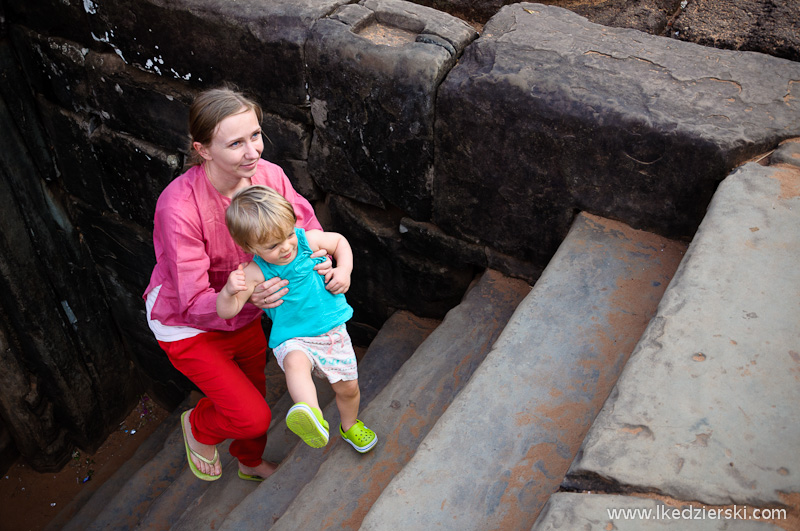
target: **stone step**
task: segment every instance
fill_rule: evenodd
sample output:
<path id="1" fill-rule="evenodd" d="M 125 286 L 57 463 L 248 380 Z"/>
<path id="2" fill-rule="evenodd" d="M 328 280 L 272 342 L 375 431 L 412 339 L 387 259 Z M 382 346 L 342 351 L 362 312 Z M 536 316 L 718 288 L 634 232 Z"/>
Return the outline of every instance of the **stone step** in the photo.
<path id="1" fill-rule="evenodd" d="M 183 408 L 179 408 L 161 424 L 170 432 L 159 451 L 141 466 L 123 482 L 108 486 L 112 495 L 105 499 L 99 511 L 88 522 L 72 519 L 65 528 L 76 531 L 110 529 L 122 530 L 135 528 L 153 501 L 174 481 L 180 476 L 186 464 L 186 459 L 182 434 L 179 428 L 180 418 Z M 226 453 L 220 444 L 220 455 L 223 460 Z"/>
<path id="2" fill-rule="evenodd" d="M 167 530 L 180 520 L 185 511 L 200 507 L 213 513 L 219 507 L 234 506 L 256 488 L 256 483 L 239 480 L 238 475 L 238 465 L 228 452 L 230 441 L 226 441 L 218 446 L 223 464 L 223 477 L 213 482 L 199 481 L 187 466 L 171 484 L 153 500 L 139 522 L 139 527 L 151 530 Z M 297 442 L 297 437 L 287 429 L 283 420 L 292 404 L 291 397 L 286 393 L 271 408 L 273 417 L 270 425 L 267 446 L 264 453 L 264 459 L 275 462 L 281 462 Z M 330 386 L 319 386 L 318 400 L 323 408 L 334 400 L 334 394 Z M 211 513 L 209 518 L 212 523 L 216 517 Z M 180 427 L 176 425 L 176 431 L 180 436 Z"/>
<path id="3" fill-rule="evenodd" d="M 583 494 L 564 492 L 557 492 L 551 496 L 532 531 L 560 531 L 564 530 L 603 531 L 611 529 L 617 531 L 780 531 L 780 528 L 765 522 L 732 519 L 734 515 L 743 515 L 742 507 L 734 508 L 728 513 L 723 512 L 718 514 L 730 516 L 724 518 L 713 512 L 696 511 L 692 508 L 683 508 L 667 506 L 657 500 L 631 496 L 596 494 Z"/>
<path id="4" fill-rule="evenodd" d="M 88 528 L 91 523 L 138 470 L 160 452 L 173 430 L 173 426 L 179 422 L 181 412 L 187 407 L 187 401 L 166 418 L 137 449 L 134 453 L 113 475 L 100 485 L 92 489 L 85 489 L 46 526 L 46 531 L 67 530 L 83 531 Z"/>
<path id="5" fill-rule="evenodd" d="M 240 480 L 237 475 L 237 465 L 228 452 L 230 440 L 218 445 L 223 469 L 223 478 L 215 482 L 198 481 L 187 466 L 179 415 L 189 407 L 185 403 L 171 414 L 137 452 L 68 523 L 64 524 L 64 529 L 170 529 L 184 513 L 199 505 L 207 511 L 224 511 L 223 515 L 257 487 L 258 483 Z M 416 349 L 440 322 L 416 317 L 400 310 L 387 321 L 364 356 L 362 390 L 381 378 L 370 373 L 396 370 Z M 273 421 L 270 428 L 270 436 L 264 456 L 267 460 L 281 461 L 298 442 L 297 437 L 286 428 L 283 420 L 292 400 L 287 394 L 273 406 Z M 319 403 L 326 404 L 333 402 L 333 392 L 329 385 L 318 385 Z M 206 527 L 213 528 L 213 518 Z M 390 359 L 396 354 L 399 362 Z M 380 355 L 371 354 L 376 349 Z"/>
<path id="6" fill-rule="evenodd" d="M 421 444 L 416 454 L 381 494 L 360 527 L 365 530 L 424 529 L 530 529 L 551 493 L 557 490 L 575 453 L 655 310 L 686 249 L 685 244 L 633 229 L 625 224 L 581 213 L 535 286 L 519 307 L 480 368 Z"/>
<path id="7" fill-rule="evenodd" d="M 771 156 L 769 167 L 749 162 L 721 182 L 682 264 L 611 395 L 596 419 L 562 486 L 571 491 L 554 497 L 536 525 L 537 530 L 579 528 L 587 521 L 602 522 L 603 529 L 687 529 L 688 523 L 677 517 L 668 528 L 665 520 L 639 518 L 630 523 L 609 516 L 606 509 L 643 507 L 641 496 L 651 496 L 644 506 L 659 510 L 689 507 L 705 511 L 708 529 L 800 529 L 800 475 L 796 469 L 800 446 L 800 299 L 800 140 L 783 143 Z M 768 522 L 734 522 L 765 508 L 778 517 Z M 636 494 L 605 499 L 589 492 L 599 490 L 612 494 Z M 559 514 L 565 503 L 573 507 L 569 515 Z M 723 516 L 709 516 L 709 510 L 719 510 Z"/>
<path id="8" fill-rule="evenodd" d="M 287 393 L 280 401 L 286 403 L 275 407 L 265 459 L 281 464 L 274 474 L 262 484 L 240 480 L 237 475 L 237 466 L 234 461 L 223 473 L 223 478 L 213 483 L 207 491 L 190 504 L 184 504 L 175 519 L 160 518 L 162 522 L 168 521 L 173 522 L 172 529 L 193 531 L 217 529 L 224 518 L 238 505 L 256 504 L 260 520 L 270 520 L 270 513 L 277 504 L 290 502 L 294 492 L 306 482 L 309 474 L 312 478 L 316 468 L 329 452 L 313 449 L 301 443 L 295 434 L 285 427 L 285 415 L 291 405 L 291 397 Z M 421 318 L 405 311 L 397 311 L 386 321 L 359 363 L 359 381 L 362 408 L 367 405 L 438 325 L 438 320 Z M 332 427 L 338 426 L 338 412 L 330 386 L 317 381 L 317 387 L 324 415 Z M 149 515 L 142 525 L 148 529 L 157 529 L 155 519 Z M 270 507 L 265 507 L 259 500 L 266 497 Z M 329 400 L 322 401 L 323 390 L 329 396 Z"/>
<path id="9" fill-rule="evenodd" d="M 328 455 L 313 478 L 293 485 L 292 501 L 282 514 L 269 507 L 274 492 L 259 488 L 230 514 L 219 529 L 260 529 L 355 529 L 383 488 L 411 457 L 421 441 L 483 360 L 520 301 L 530 292 L 530 286 L 525 282 L 508 278 L 489 269 L 466 295 L 460 304 L 449 312 L 442 323 L 415 352 L 378 396 L 359 415 L 379 435 L 379 443 L 373 451 L 361 456 L 336 436 L 325 451 Z M 302 468 L 306 462 L 289 456 L 286 461 Z"/>

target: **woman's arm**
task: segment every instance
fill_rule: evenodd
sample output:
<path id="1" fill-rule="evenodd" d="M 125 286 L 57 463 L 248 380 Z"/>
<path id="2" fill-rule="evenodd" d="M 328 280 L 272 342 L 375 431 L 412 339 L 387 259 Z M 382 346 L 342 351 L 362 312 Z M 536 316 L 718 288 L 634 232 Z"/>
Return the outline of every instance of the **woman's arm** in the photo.
<path id="1" fill-rule="evenodd" d="M 178 194 L 173 190 L 162 195 L 155 214 L 154 241 L 158 263 L 165 285 L 158 298 L 170 297 L 171 316 L 165 316 L 164 324 L 182 324 L 206 330 L 231 330 L 242 326 L 242 322 L 228 322 L 219 318 L 216 311 L 216 290 L 212 285 L 211 273 L 212 259 L 207 253 L 207 249 L 215 250 L 221 256 L 229 256 L 233 259 L 228 272 L 240 261 L 248 260 L 247 255 L 238 249 L 227 234 L 216 234 L 203 224 L 199 205 L 193 200 L 187 200 L 185 191 L 180 189 Z"/>

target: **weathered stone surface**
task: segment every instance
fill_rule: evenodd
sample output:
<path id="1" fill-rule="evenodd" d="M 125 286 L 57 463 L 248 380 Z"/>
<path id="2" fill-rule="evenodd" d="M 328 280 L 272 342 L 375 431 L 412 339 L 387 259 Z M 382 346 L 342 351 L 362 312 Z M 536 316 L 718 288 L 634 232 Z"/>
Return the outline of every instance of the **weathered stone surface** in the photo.
<path id="1" fill-rule="evenodd" d="M 39 101 L 44 123 L 50 135 L 61 140 L 54 146 L 61 174 L 60 178 L 68 192 L 101 213 L 105 211 L 116 213 L 128 220 L 134 221 L 141 227 L 151 229 L 156 200 L 163 189 L 180 170 L 182 158 L 179 153 L 166 154 L 154 146 L 102 126 L 97 127 L 92 118 L 67 112 L 44 101 Z"/>
<path id="2" fill-rule="evenodd" d="M 677 39 L 720 48 L 759 52 L 796 61 L 800 56 L 800 37 L 796 29 L 800 23 L 800 4 L 792 1 L 752 0 L 692 0 L 684 3 L 680 0 L 542 0 L 542 4 L 565 8 L 595 23 L 613 27 L 635 29 L 654 35 L 670 36 Z M 432 7 L 481 24 L 485 23 L 505 5 L 516 3 L 514 0 L 411 0 L 415 3 Z"/>
<path id="3" fill-rule="evenodd" d="M 670 19 L 679 8 L 681 0 L 584 0 L 546 0 L 542 3 L 567 9 L 585 17 L 593 23 L 614 27 L 634 29 L 655 35 L 661 35 L 665 30 Z"/>
<path id="4" fill-rule="evenodd" d="M 275 159 L 277 164 L 283 169 L 296 191 L 302 195 L 313 204 L 316 201 L 324 199 L 324 193 L 320 191 L 313 179 L 309 173 L 307 160 L 294 160 L 290 159 L 286 160 Z M 319 220 L 319 214 L 317 216 Z"/>
<path id="5" fill-rule="evenodd" d="M 661 34 L 667 25 L 668 17 L 675 12 L 681 0 L 543 0 L 542 4 L 552 5 L 568 9 L 587 18 L 593 22 L 609 26 L 631 28 L 654 34 Z M 515 0 L 412 0 L 416 3 L 429 6 L 471 20 L 484 23 L 497 13 L 503 6 L 515 3 Z"/>
<path id="6" fill-rule="evenodd" d="M 651 317 L 685 250 L 685 245 L 630 228 L 621 223 L 583 214 L 578 216 L 561 246 L 530 293 L 521 301 L 486 358 L 419 446 L 413 458 L 397 473 L 371 508 L 360 528 L 365 531 L 392 531 L 398 529 L 529 530 L 552 493 L 556 491 L 580 444 Z"/>
<path id="7" fill-rule="evenodd" d="M 369 0 L 357 5 L 348 5 L 314 25 L 306 48 L 315 131 L 310 158 L 312 175 L 323 189 L 378 206 L 385 200 L 420 220 L 429 220 L 431 208 L 431 173 L 433 162 L 434 101 L 437 87 L 454 63 L 464 46 L 478 34 L 466 23 L 444 13 L 399 0 Z"/>
<path id="8" fill-rule="evenodd" d="M 582 478 L 602 478 L 617 488 L 662 493 L 678 499 L 717 505 L 736 503 L 757 507 L 773 507 L 789 503 L 788 495 L 800 492 L 797 458 L 800 453 L 800 357 L 799 300 L 800 271 L 797 267 L 797 251 L 800 247 L 800 168 L 768 167 L 749 162 L 722 182 L 696 235 L 659 308 L 583 444 L 566 480 L 571 485 L 580 484 Z"/>
<path id="9" fill-rule="evenodd" d="M 264 131 L 264 149 L 262 156 L 266 159 L 272 161 L 283 159 L 292 159 L 303 160 L 307 157 L 311 141 L 311 132 L 309 124 L 287 120 L 281 116 L 273 113 L 264 113 L 262 124 Z"/>
<path id="10" fill-rule="evenodd" d="M 794 166 L 800 166 L 800 139 L 793 139 L 782 143 L 770 156 L 769 160 L 771 165 L 782 164 L 788 164 Z"/>
<path id="11" fill-rule="evenodd" d="M 198 507 L 191 507 L 172 528 L 176 531 L 211 531 L 215 529 L 226 529 L 268 529 L 271 522 L 278 519 L 303 487 L 311 481 L 321 465 L 326 460 L 337 442 L 334 438 L 324 450 L 317 450 L 298 442 L 297 436 L 289 431 L 291 436 L 280 455 L 281 465 L 271 477 L 237 504 L 226 507 L 221 503 L 223 495 L 215 492 L 213 487 L 200 503 Z M 408 312 L 397 311 L 388 319 L 363 357 L 358 363 L 359 385 L 361 395 L 360 410 L 364 410 L 375 396 L 379 394 L 402 366 L 415 352 L 420 345 L 439 325 L 441 321 L 419 318 Z M 320 402 L 325 419 L 334 427 L 338 425 L 340 418 L 336 401 L 332 398 L 327 404 Z M 278 437 L 285 423 L 282 419 L 274 422 L 269 433 L 270 441 Z"/>
<path id="12" fill-rule="evenodd" d="M 713 47 L 729 49 L 755 51 L 800 62 L 800 3 L 791 1 L 757 0 L 691 0 L 685 7 L 675 21 L 672 35 L 679 39 Z"/>
<path id="13" fill-rule="evenodd" d="M 218 0 L 126 0 L 99 4 L 90 18 L 92 32 L 114 49 L 126 63 L 167 78 L 183 80 L 196 87 L 214 86 L 233 80 L 242 88 L 256 93 L 267 108 L 274 102 L 300 105 L 307 101 L 303 48 L 309 29 L 315 20 L 334 10 L 343 0 L 279 0 L 268 2 L 257 0 L 240 0 L 233 2 Z M 185 28 L 186 34 L 182 36 L 176 34 L 176 28 Z"/>
<path id="14" fill-rule="evenodd" d="M 187 128 L 188 107 L 195 94 L 182 83 L 127 66 L 117 54 L 89 52 L 86 56 L 86 64 L 90 77 L 92 96 L 90 112 L 98 117 L 105 126 L 115 131 L 141 139 L 147 142 L 185 153 L 189 151 L 189 138 Z"/>
<path id="15" fill-rule="evenodd" d="M 487 247 L 471 244 L 447 235 L 436 226 L 430 223 L 414 221 L 410 218 L 403 218 L 400 222 L 399 230 L 402 238 L 403 245 L 414 252 L 427 256 L 435 256 L 438 261 L 456 267 L 468 264 L 482 269 L 487 267 L 513 277 L 523 279 L 532 284 L 537 280 L 542 271 L 542 267 L 530 262 L 525 261 L 510 255 L 505 255 Z"/>
<path id="16" fill-rule="evenodd" d="M 378 434 L 379 441 L 376 447 L 366 455 L 359 455 L 341 439 L 330 449 L 330 454 L 314 477 L 299 493 L 280 518 L 270 529 L 276 530 L 294 530 L 315 528 L 351 530 L 358 529 L 367 511 L 394 474 L 411 458 L 421 442 L 483 361 L 519 302 L 531 291 L 526 282 L 506 278 L 494 271 L 486 271 L 467 293 L 461 303 L 449 312 L 441 324 L 420 346 L 383 389 L 358 415 Z M 242 528 L 226 522 L 219 529 L 233 530 Z M 406 524 L 403 529 L 420 529 Z M 270 522 L 263 522 L 262 527 L 269 527 Z"/>
<path id="17" fill-rule="evenodd" d="M 397 47 L 373 43 L 360 49 L 352 42 L 388 37 L 375 30 L 392 28 L 392 36 L 416 35 L 407 48 L 435 49 L 441 54 L 456 56 L 476 33 L 456 18 L 401 2 L 365 2 L 353 4 L 330 0 L 227 1 L 219 0 L 39 0 L 35 2 L 4 2 L 0 7 L 0 92 L 30 155 L 31 178 L 58 208 L 38 208 L 51 214 L 48 227 L 66 227 L 60 245 L 39 245 L 37 254 L 60 264 L 64 256 L 86 257 L 71 274 L 68 302 L 73 309 L 85 301 L 71 292 L 101 285 L 106 308 L 100 322 L 117 335 L 108 356 L 135 363 L 149 374 L 142 378 L 150 393 L 170 405 L 187 386 L 172 370 L 145 325 L 140 295 L 152 267 L 149 227 L 157 193 L 173 176 L 186 150 L 186 108 L 194 92 L 227 80 L 254 94 L 268 112 L 263 125 L 270 139 L 264 156 L 280 164 L 300 192 L 314 200 L 326 227 L 346 229 L 365 241 L 360 296 L 368 321 L 353 328 L 378 327 L 395 306 L 438 316 L 457 300 L 473 271 L 485 265 L 532 281 L 557 245 L 577 210 L 610 204 L 609 210 L 626 216 L 627 202 L 639 203 L 643 189 L 667 203 L 675 201 L 663 193 L 673 176 L 642 172 L 634 161 L 612 164 L 617 145 L 644 138 L 632 156 L 647 155 L 663 133 L 673 149 L 672 129 L 650 135 L 651 123 L 629 127 L 601 104 L 593 118 L 599 124 L 578 140 L 560 133 L 583 127 L 568 105 L 557 105 L 551 115 L 522 108 L 513 134 L 495 134 L 481 114 L 471 123 L 466 116 L 450 134 L 453 161 L 480 166 L 496 147 L 516 145 L 515 157 L 480 169 L 484 175 L 524 174 L 524 182 L 483 187 L 477 197 L 491 214 L 474 215 L 479 209 L 449 188 L 442 188 L 442 200 L 458 202 L 468 222 L 462 230 L 431 223 L 412 235 L 397 233 L 401 218 L 427 222 L 436 188 L 431 161 L 425 174 L 419 161 L 437 154 L 431 147 L 430 118 L 421 111 L 433 107 L 434 82 L 413 95 L 420 85 L 402 78 Z M 370 114 L 363 129 L 366 143 L 352 129 L 342 142 L 327 135 L 328 111 L 342 124 L 336 104 L 315 95 L 305 51 L 311 28 L 323 18 L 361 33 L 341 36 L 361 58 L 336 74 L 338 84 L 352 88 L 347 105 Z M 682 204 L 664 206 L 690 217 L 705 209 L 703 169 L 732 166 L 703 141 L 693 141 L 691 155 L 680 160 L 694 180 Z M 603 72 L 609 98 L 633 107 L 637 91 L 672 103 L 692 100 L 697 94 L 688 89 L 671 96 L 668 83 L 647 91 L 635 80 L 614 85 L 615 67 Z M 562 86 L 579 93 L 587 65 L 625 60 L 569 53 L 541 84 L 546 88 L 564 77 Z M 644 0 L 625 6 L 612 0 L 572 3 L 572 9 L 613 8 L 609 25 L 626 20 L 657 21 L 662 0 Z M 795 123 L 795 87 L 776 91 L 772 62 L 759 63 L 765 99 L 787 100 L 773 116 Z M 330 191 L 382 208 L 329 216 L 322 201 Z M 588 29 L 569 24 L 564 32 L 525 26 L 551 39 L 568 40 Z M 25 305 L 50 307 L 54 294 L 38 285 L 36 295 L 26 293 Z M 369 83 L 362 71 L 373 71 L 378 58 L 390 58 L 380 82 Z M 29 366 L 47 366 L 48 353 L 19 349 Z M 727 112 L 730 127 L 759 131 L 760 124 Z M 732 135 L 741 147 L 772 149 L 780 138 L 760 142 Z M 600 193 L 603 185 L 593 168 L 608 166 L 613 192 Z M 54 430 L 53 417 L 42 414 L 42 421 L 29 417 L 34 429 Z M 475 113 L 459 99 L 451 99 L 450 113 Z M 495 85 L 484 92 L 489 108 L 502 93 Z M 709 129 L 724 119 L 696 113 Z M 545 171 L 553 177 L 546 187 L 531 186 Z M 664 77 L 679 73 L 688 85 L 695 81 L 670 65 Z M 459 137 L 476 137 L 479 147 L 461 144 Z M 638 185 L 626 188 L 621 167 Z M 372 181 L 364 178 L 362 166 L 378 173 Z M 719 67 L 739 71 L 739 59 Z M 341 72 L 352 72 L 357 82 L 349 83 Z M 522 244 L 506 236 L 521 231 Z M 523 100 L 510 82 L 510 97 Z M 658 116 L 675 116 L 664 106 Z M 692 68 L 698 62 L 678 54 Z M 744 99 L 754 90 L 744 83 Z M 531 120 L 545 124 L 532 127 L 523 123 Z M 529 48 L 521 41 L 513 41 L 522 50 Z M 356 89 L 367 91 L 361 102 Z M 96 266 L 100 281 L 90 275 Z M 312 181 L 319 177 L 325 191 Z M 332 40 L 314 46 L 334 46 Z"/>
<path id="18" fill-rule="evenodd" d="M 60 107 L 40 97 L 37 104 L 43 127 L 50 138 L 59 138 L 59 142 L 52 145 L 50 157 L 54 158 L 59 171 L 58 182 L 66 193 L 98 208 L 102 208 L 106 203 L 102 186 L 97 186 L 99 178 L 102 173 L 100 164 L 94 151 L 85 147 L 89 144 L 89 128 L 97 122 L 85 115 L 78 115 Z"/>
<path id="19" fill-rule="evenodd" d="M 405 217 L 400 220 L 399 231 L 404 246 L 417 253 L 425 255 L 435 255 L 439 261 L 450 264 L 470 264 L 480 268 L 486 268 L 487 261 L 485 248 L 477 245 L 470 244 L 449 236 L 442 231 L 435 225 L 425 222 L 421 222 Z"/>
<path id="20" fill-rule="evenodd" d="M 716 186 L 730 168 L 800 132 L 800 85 L 791 81 L 800 78 L 800 64 L 759 54 L 717 50 L 628 30 L 602 27 L 564 10 L 537 4 L 516 4 L 505 8 L 485 26 L 483 36 L 469 47 L 440 88 L 437 102 L 436 149 L 433 222 L 451 235 L 533 261 L 548 259 L 563 236 L 576 208 L 675 237 L 692 235 Z M 464 131 L 481 130 L 481 135 L 464 135 Z"/>
<path id="21" fill-rule="evenodd" d="M 7 18 L 45 35 L 57 36 L 71 40 L 86 43 L 86 39 L 91 40 L 88 17 L 95 5 L 93 1 L 75 0 L 38 0 L 34 2 L 5 2 L 2 7 Z"/>
<path id="22" fill-rule="evenodd" d="M 86 68 L 86 56 L 89 50 L 79 43 L 61 38 L 39 34 L 16 25 L 12 30 L 12 38 L 15 43 L 15 52 L 20 55 L 20 63 L 24 66 L 27 79 L 35 91 L 64 108 L 73 111 L 84 111 L 90 106 L 91 92 L 89 75 Z"/>
<path id="23" fill-rule="evenodd" d="M 57 470 L 69 459 L 74 443 L 89 451 L 95 450 L 114 424 L 128 412 L 140 391 L 135 368 L 124 356 L 109 356 L 108 352 L 123 352 L 122 342 L 103 293 L 103 282 L 93 265 L 90 252 L 69 220 L 59 192 L 44 186 L 4 99 L 0 99 L 0 120 L 4 133 L 0 138 L 0 181 L 2 204 L 0 208 L 0 278 L 5 291 L 0 306 L 3 324 L 0 333 L 1 370 L 5 379 L 0 401 L 3 417 L 21 452 L 36 470 Z"/>
<path id="24" fill-rule="evenodd" d="M 14 126 L 25 141 L 25 148 L 30 154 L 30 161 L 33 165 L 37 174 L 43 179 L 45 183 L 52 184 L 57 178 L 58 170 L 52 159 L 52 143 L 41 126 L 38 110 L 35 103 L 31 97 L 24 71 L 16 57 L 13 47 L 5 40 L 0 40 L 0 91 L 5 105 L 14 122 Z"/>
<path id="25" fill-rule="evenodd" d="M 0 474 L 5 474 L 5 473 L 19 456 L 19 452 L 14 441 L 4 423 L 0 420 Z"/>
<path id="26" fill-rule="evenodd" d="M 104 278 L 105 290 L 104 297 L 108 302 L 111 314 L 116 322 L 125 324 L 119 328 L 125 345 L 124 350 L 140 371 L 146 387 L 153 398 L 168 407 L 174 407 L 194 385 L 174 368 L 156 341 L 147 325 L 144 302 L 142 294 L 149 281 L 149 276 L 155 263 L 152 239 L 152 228 L 145 229 L 110 212 L 99 212 L 88 205 L 77 203 L 72 206 L 73 214 L 85 240 L 92 243 L 94 263 Z"/>
<path id="27" fill-rule="evenodd" d="M 161 192 L 172 179 L 180 173 L 180 157 L 176 154 L 163 152 L 156 146 L 103 127 L 92 132 L 91 144 L 102 169 L 102 173 L 94 176 L 89 185 L 103 189 L 109 211 L 146 229 L 152 228 L 156 202 Z"/>
<path id="28" fill-rule="evenodd" d="M 606 531 L 610 529 L 621 531 L 684 531 L 688 529 L 695 531 L 781 531 L 779 527 L 768 523 L 742 520 L 746 508 L 741 507 L 709 508 L 686 505 L 675 507 L 656 500 L 636 497 L 594 494 L 584 494 L 557 492 L 551 497 L 531 531 L 575 530 L 590 531 Z M 613 511 L 619 511 L 618 516 L 614 515 Z"/>
<path id="29" fill-rule="evenodd" d="M 362 206 L 342 198 L 333 197 L 329 205 L 333 222 L 331 230 L 341 232 L 350 241 L 354 254 L 354 271 L 348 298 L 356 310 L 355 320 L 367 323 L 382 323 L 397 309 L 408 309 L 412 307 L 415 314 L 426 317 L 440 318 L 459 301 L 476 273 L 470 265 L 450 266 L 438 262 L 435 256 L 422 256 L 404 248 L 398 230 L 400 216 L 394 217 L 383 211 Z"/>
<path id="30" fill-rule="evenodd" d="M 101 54 L 88 49 L 75 42 L 41 35 L 15 27 L 14 36 L 17 52 L 22 55 L 21 64 L 26 65 L 26 73 L 35 93 L 63 109 L 86 117 L 83 136 L 87 136 L 102 123 L 120 132 L 167 146 L 174 146 L 184 152 L 188 150 L 188 135 L 186 129 L 189 102 L 194 94 L 181 85 L 153 74 L 130 68 L 114 53 Z"/>
<path id="31" fill-rule="evenodd" d="M 298 121 L 273 113 L 264 113 L 262 123 L 264 146 L 262 157 L 282 167 L 297 191 L 310 201 L 321 199 L 323 195 L 313 180 L 308 168 L 308 158 L 312 135 L 312 130 L 310 124 L 303 121 Z"/>

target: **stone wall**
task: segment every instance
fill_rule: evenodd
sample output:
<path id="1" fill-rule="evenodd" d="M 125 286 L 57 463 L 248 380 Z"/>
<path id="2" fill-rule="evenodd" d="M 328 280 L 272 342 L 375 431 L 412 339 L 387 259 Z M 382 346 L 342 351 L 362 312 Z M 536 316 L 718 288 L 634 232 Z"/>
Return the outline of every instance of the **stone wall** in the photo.
<path id="1" fill-rule="evenodd" d="M 311 200 L 325 227 L 344 233 L 354 245 L 356 268 L 349 298 L 356 310 L 352 328 L 357 341 L 366 342 L 396 308 L 438 318 L 457 303 L 477 272 L 488 267 L 533 282 L 554 252 L 577 211 L 585 210 L 676 238 L 691 238 L 716 185 L 734 166 L 800 132 L 799 64 L 763 55 L 714 50 L 631 31 L 599 26 L 565 10 L 534 4 L 507 5 L 488 22 L 481 37 L 472 26 L 442 11 L 398 0 L 236 0 L 43 0 L 0 3 L 0 55 L 4 82 L 0 88 L 0 183 L 2 187 L 0 279 L 7 294 L 0 303 L 0 369 L 9 382 L 0 393 L 0 414 L 22 453 L 40 470 L 59 468 L 75 444 L 91 451 L 133 404 L 137 393 L 146 390 L 167 406 L 175 405 L 190 386 L 170 365 L 147 329 L 141 297 L 154 262 L 151 237 L 153 211 L 159 193 L 181 170 L 188 145 L 185 126 L 188 105 L 197 91 L 231 81 L 264 105 L 265 158 L 282 165 L 297 189 Z"/>

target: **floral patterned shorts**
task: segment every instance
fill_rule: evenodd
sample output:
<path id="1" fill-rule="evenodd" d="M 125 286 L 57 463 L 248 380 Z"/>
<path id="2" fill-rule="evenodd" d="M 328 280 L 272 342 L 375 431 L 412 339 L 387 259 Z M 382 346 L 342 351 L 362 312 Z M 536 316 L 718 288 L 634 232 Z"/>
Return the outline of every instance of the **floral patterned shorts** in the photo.
<path id="1" fill-rule="evenodd" d="M 320 336 L 292 338 L 282 343 L 272 350 L 280 367 L 285 373 L 284 360 L 291 351 L 302 351 L 312 364 L 312 374 L 320 378 L 325 378 L 331 383 L 358 379 L 357 363 L 351 340 L 344 323 Z"/>

